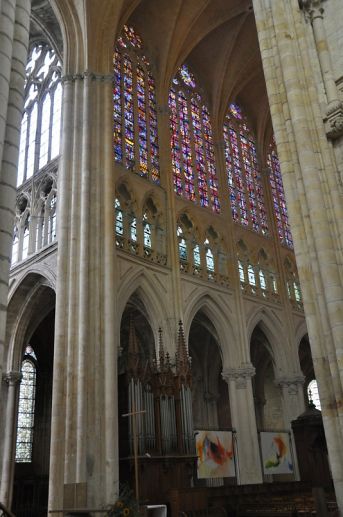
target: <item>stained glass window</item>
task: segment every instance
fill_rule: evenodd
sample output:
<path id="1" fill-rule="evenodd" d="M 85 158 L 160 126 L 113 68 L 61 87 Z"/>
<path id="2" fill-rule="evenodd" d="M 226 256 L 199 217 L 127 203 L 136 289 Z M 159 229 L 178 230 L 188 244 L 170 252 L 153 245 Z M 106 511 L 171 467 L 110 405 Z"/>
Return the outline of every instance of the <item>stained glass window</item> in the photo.
<path id="1" fill-rule="evenodd" d="M 131 219 L 130 230 L 130 235 L 131 241 L 136 242 L 137 240 L 137 221 L 135 217 L 133 215 Z"/>
<path id="2" fill-rule="evenodd" d="M 214 258 L 212 250 L 209 248 L 207 248 L 206 251 L 206 262 L 207 270 L 213 272 L 214 270 Z"/>
<path id="3" fill-rule="evenodd" d="M 177 230 L 178 241 L 179 253 L 180 260 L 187 261 L 187 244 L 185 239 L 183 236 L 183 232 L 181 227 L 178 227 Z"/>
<path id="4" fill-rule="evenodd" d="M 19 153 L 17 186 L 19 186 L 59 154 L 61 118 L 62 87 L 60 82 L 62 66 L 55 52 L 46 44 L 40 43 L 35 45 L 30 52 L 26 69 L 25 92 L 25 101 L 21 127 Z"/>
<path id="5" fill-rule="evenodd" d="M 148 215 L 144 214 L 143 219 L 143 229 L 144 247 L 146 248 L 150 248 L 152 247 L 151 234 L 151 226 L 149 222 L 147 220 L 147 216 Z"/>
<path id="6" fill-rule="evenodd" d="M 254 269 L 252 265 L 249 265 L 248 268 L 248 280 L 250 285 L 256 286 L 256 280 L 255 273 Z"/>
<path id="7" fill-rule="evenodd" d="M 297 302 L 301 302 L 302 300 L 302 296 L 300 286 L 298 282 L 294 281 L 293 284 L 295 299 Z"/>
<path id="8" fill-rule="evenodd" d="M 56 238 L 56 213 L 57 197 L 55 193 L 51 198 L 50 203 L 49 211 L 48 226 L 48 243 L 49 243 L 53 242 Z"/>
<path id="9" fill-rule="evenodd" d="M 277 283 L 276 279 L 274 275 L 271 275 L 271 283 L 273 292 L 276 293 L 278 292 Z"/>
<path id="10" fill-rule="evenodd" d="M 218 194 L 218 182 L 216 174 L 215 159 L 212 130 L 209 112 L 197 88 L 194 76 L 184 64 L 179 70 L 173 81 L 169 96 L 172 166 L 174 179 L 174 189 L 177 194 L 204 207 L 210 207 L 214 212 L 219 213 L 220 209 Z"/>
<path id="11" fill-rule="evenodd" d="M 123 211 L 122 211 L 120 203 L 118 199 L 115 199 L 115 231 L 117 235 L 123 235 Z"/>
<path id="12" fill-rule="evenodd" d="M 289 224 L 287 209 L 279 161 L 274 137 L 273 138 L 269 149 L 268 158 L 269 178 L 273 200 L 273 205 L 277 226 L 278 234 L 281 242 L 291 248 L 293 248 L 293 242 Z"/>
<path id="13" fill-rule="evenodd" d="M 245 282 L 245 276 L 244 267 L 241 261 L 238 261 L 238 265 L 240 281 L 243 282 Z"/>
<path id="14" fill-rule="evenodd" d="M 140 36 L 130 27 L 124 25 L 124 29 L 116 44 L 114 55 L 114 81 L 113 96 L 114 110 L 113 114 L 114 134 L 114 149 L 115 161 L 122 164 L 128 169 L 159 184 L 159 153 L 157 129 L 157 116 L 155 90 L 155 84 L 148 61 L 142 52 L 143 45 Z"/>
<path id="15" fill-rule="evenodd" d="M 18 419 L 17 429 L 16 450 L 16 462 L 26 463 L 32 461 L 33 428 L 34 424 L 35 399 L 36 381 L 36 368 L 34 360 L 36 357 L 31 347 L 27 347 L 21 369 L 22 377 L 19 392 Z"/>
<path id="16" fill-rule="evenodd" d="M 261 289 L 266 290 L 267 287 L 266 284 L 265 276 L 262 270 L 260 270 L 259 273 L 259 280 Z"/>
<path id="17" fill-rule="evenodd" d="M 225 155 L 227 178 L 229 188 L 231 209 L 233 220 L 264 235 L 268 235 L 268 226 L 261 175 L 259 169 L 256 149 L 255 140 L 247 119 L 239 105 L 231 103 L 224 124 Z"/>
<path id="18" fill-rule="evenodd" d="M 200 268 L 201 262 L 200 252 L 200 248 L 198 244 L 196 244 L 193 249 L 193 257 L 194 265 L 196 268 Z"/>
<path id="19" fill-rule="evenodd" d="M 321 410 L 321 405 L 319 397 L 318 386 L 317 382 L 314 378 L 308 385 L 307 390 L 308 400 L 313 402 L 312 403 L 315 405 L 316 409 Z"/>

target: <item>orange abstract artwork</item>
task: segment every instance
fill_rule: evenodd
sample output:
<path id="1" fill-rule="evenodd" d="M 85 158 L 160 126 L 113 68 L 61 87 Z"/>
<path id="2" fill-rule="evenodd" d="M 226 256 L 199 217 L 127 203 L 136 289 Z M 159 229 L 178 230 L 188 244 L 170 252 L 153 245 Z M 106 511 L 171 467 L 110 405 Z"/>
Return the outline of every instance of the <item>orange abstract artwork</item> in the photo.
<path id="1" fill-rule="evenodd" d="M 202 479 L 224 477 L 234 477 L 235 473 L 234 452 L 233 447 L 232 432 L 226 431 L 196 431 L 196 448 L 198 461 L 197 470 L 198 479 Z"/>

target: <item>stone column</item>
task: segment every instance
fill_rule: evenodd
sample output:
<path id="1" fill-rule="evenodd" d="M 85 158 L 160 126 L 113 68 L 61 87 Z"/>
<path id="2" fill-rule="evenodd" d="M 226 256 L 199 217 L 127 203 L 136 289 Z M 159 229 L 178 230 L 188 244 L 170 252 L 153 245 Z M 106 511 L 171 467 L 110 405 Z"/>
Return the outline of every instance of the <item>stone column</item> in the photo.
<path id="1" fill-rule="evenodd" d="M 62 149 L 58 181 L 59 200 L 58 209 L 59 231 L 55 331 L 55 345 L 50 466 L 49 509 L 54 510 L 66 507 L 100 507 L 114 502 L 118 491 L 118 423 L 117 400 L 117 337 L 119 333 L 115 316 L 116 312 L 115 269 L 114 191 L 112 145 L 112 76 L 100 75 L 88 71 L 64 78 Z"/>
<path id="2" fill-rule="evenodd" d="M 281 2 L 271 2 L 267 0 L 253 0 L 259 41 L 273 124 L 277 144 L 295 248 L 295 252 L 304 302 L 304 306 L 315 371 L 322 403 L 322 412 L 338 505 L 343 513 L 343 456 L 342 451 L 343 429 L 343 409 L 342 405 L 343 389 L 342 349 L 343 327 L 342 320 L 343 290 L 340 267 L 342 248 L 342 210 L 341 187 L 334 155 L 328 141 L 320 107 L 320 95 L 317 86 L 321 79 L 313 68 L 309 49 L 313 43 L 312 35 L 306 28 L 305 21 L 297 0 L 285 0 Z"/>
<path id="3" fill-rule="evenodd" d="M 246 363 L 238 368 L 228 368 L 223 370 L 222 375 L 223 379 L 228 383 L 232 423 L 232 425 L 236 432 L 237 456 L 238 461 L 237 476 L 238 484 L 243 484 L 262 483 L 262 477 L 258 438 L 255 415 L 252 385 L 251 379 L 255 374 L 255 369 L 250 363 Z"/>
<path id="4" fill-rule="evenodd" d="M 174 319 L 170 323 L 170 329 L 177 329 L 179 320 L 183 320 L 183 314 L 181 282 L 178 241 L 176 233 L 177 229 L 176 204 L 176 195 L 174 190 L 170 144 L 170 127 L 169 108 L 164 98 L 159 104 L 158 113 L 159 145 L 159 149 L 161 177 L 161 185 L 166 191 L 167 199 L 166 208 L 169 208 L 166 212 L 166 234 L 168 254 L 168 259 L 170 262 L 173 296 L 173 314 L 170 316 Z M 175 346 L 176 340 L 172 343 L 166 343 L 170 353 L 174 355 L 175 349 L 171 350 L 171 346 Z M 190 263 L 192 258 L 190 249 L 188 249 L 188 262 Z M 169 174 L 164 173 L 169 170 Z M 164 338 L 168 337 L 167 333 Z"/>
<path id="5" fill-rule="evenodd" d="M 332 63 L 323 19 L 324 15 L 324 10 L 321 0 L 301 0 L 300 4 L 307 14 L 312 24 L 315 43 L 317 52 L 328 103 L 326 113 L 327 117 L 326 124 L 327 135 L 331 138 L 337 138 L 343 135 L 343 104 L 339 99 L 338 89 L 335 82 Z"/>
<path id="6" fill-rule="evenodd" d="M 17 417 L 17 396 L 19 384 L 22 376 L 20 372 L 12 371 L 5 374 L 4 379 L 8 387 L 7 392 L 7 402 L 6 409 L 4 413 L 5 417 L 5 421 L 3 447 L 3 457 L 1 478 L 0 501 L 4 503 L 7 508 L 11 506 L 13 487 L 13 482 L 15 462 L 16 427 Z"/>
<path id="7" fill-rule="evenodd" d="M 1 50 L 0 57 L 0 379 L 2 374 L 4 355 L 6 321 L 9 272 L 12 248 L 12 242 L 15 212 L 16 185 L 20 132 L 23 104 L 24 84 L 29 34 L 30 0 L 3 0 L 1 4 L 0 23 L 0 46 Z"/>

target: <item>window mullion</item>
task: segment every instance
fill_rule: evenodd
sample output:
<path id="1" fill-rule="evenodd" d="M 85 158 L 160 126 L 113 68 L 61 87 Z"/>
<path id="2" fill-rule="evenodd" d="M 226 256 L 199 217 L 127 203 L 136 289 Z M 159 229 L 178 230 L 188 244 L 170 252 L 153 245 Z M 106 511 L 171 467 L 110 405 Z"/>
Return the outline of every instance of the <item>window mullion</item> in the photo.
<path id="1" fill-rule="evenodd" d="M 194 126 L 194 117 L 192 107 L 192 95 L 188 94 L 186 96 L 187 101 L 187 105 L 189 125 L 190 140 L 191 158 L 192 167 L 193 185 L 195 198 L 200 207 L 201 206 L 200 199 L 198 184 L 198 175 L 196 157 L 195 147 Z"/>

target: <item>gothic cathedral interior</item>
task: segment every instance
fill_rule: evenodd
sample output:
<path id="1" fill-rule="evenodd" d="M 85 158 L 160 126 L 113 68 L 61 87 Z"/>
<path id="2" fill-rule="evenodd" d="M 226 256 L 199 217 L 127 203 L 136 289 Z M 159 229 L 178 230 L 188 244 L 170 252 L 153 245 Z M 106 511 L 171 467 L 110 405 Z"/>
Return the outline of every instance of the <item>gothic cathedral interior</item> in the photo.
<path id="1" fill-rule="evenodd" d="M 343 0 L 0 0 L 0 514 L 28 517 L 75 515 L 71 512 L 113 511 L 107 515 L 135 515 L 137 503 L 165 506 L 172 517 L 218 508 L 205 515 L 229 515 L 250 515 L 273 494 L 297 504 L 299 494 L 308 492 L 317 506 L 320 498 L 332 498 L 332 516 L 343 513 Z"/>

